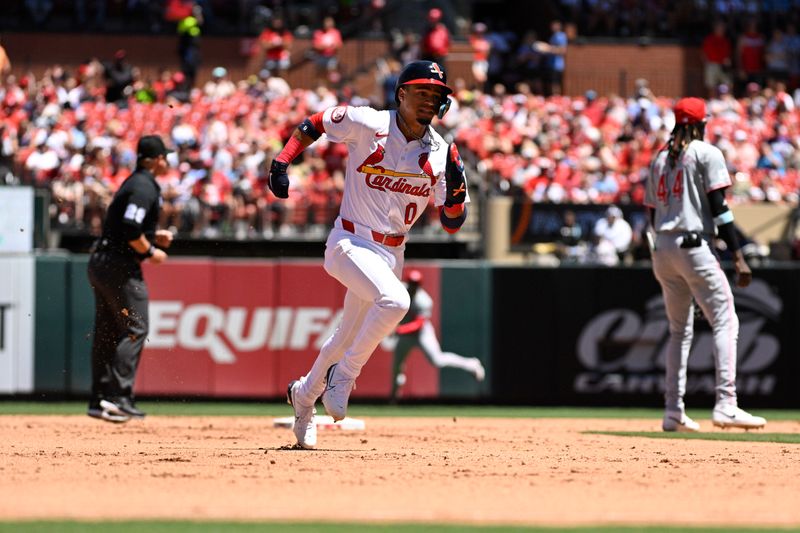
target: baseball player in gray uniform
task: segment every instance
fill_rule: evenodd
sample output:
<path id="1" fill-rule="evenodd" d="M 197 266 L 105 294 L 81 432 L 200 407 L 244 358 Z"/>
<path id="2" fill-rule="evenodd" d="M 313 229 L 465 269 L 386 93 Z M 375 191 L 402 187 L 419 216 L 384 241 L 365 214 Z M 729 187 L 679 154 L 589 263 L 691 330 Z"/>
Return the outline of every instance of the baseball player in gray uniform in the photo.
<path id="1" fill-rule="evenodd" d="M 734 255 L 738 287 L 746 287 L 753 277 L 736 238 L 733 222 L 734 218 L 725 201 L 725 189 L 732 185 L 722 153 L 718 148 L 703 141 L 706 116 L 705 100 L 694 98 L 682 98 L 676 104 L 674 110 L 676 124 L 667 146 L 657 154 L 652 163 L 646 189 L 645 203 L 650 209 L 652 228 L 655 232 L 652 257 L 654 273 L 661 286 L 670 328 L 670 335 L 666 351 L 666 407 L 662 425 L 664 431 L 699 431 L 699 424 L 685 414 L 684 398 L 688 358 L 693 338 L 694 299 L 712 326 L 716 372 L 716 402 L 712 414 L 712 424 L 722 427 L 761 428 L 767 423 L 764 418 L 755 416 L 737 407 L 736 382 L 737 345 L 739 324 L 730 285 L 714 251 L 713 240 L 716 232 Z"/>
<path id="2" fill-rule="evenodd" d="M 409 294 L 401 281 L 407 233 L 426 208 L 431 197 L 439 210 L 441 225 L 450 233 L 458 231 L 466 219 L 466 204 L 469 200 L 463 163 L 454 144 L 448 145 L 430 126 L 434 116 L 443 117 L 450 103 L 446 74 L 441 65 L 427 60 L 408 63 L 399 76 L 395 92 L 398 109 L 381 111 L 368 107 L 337 106 L 307 117 L 271 164 L 268 180 L 269 189 L 279 198 L 287 198 L 289 190 L 288 164 L 324 133 L 330 141 L 346 143 L 348 151 L 345 187 L 339 215 L 327 239 L 324 264 L 325 270 L 347 288 L 341 322 L 331 337 L 327 339 L 308 374 L 288 384 L 287 399 L 295 411 L 294 431 L 299 447 L 313 448 L 317 441 L 314 405 L 321 394 L 325 411 L 337 421 L 345 418 L 350 394 L 363 367 L 382 339 L 392 332 L 410 307 Z"/>
<path id="3" fill-rule="evenodd" d="M 485 377 L 485 370 L 480 360 L 474 357 L 467 357 L 451 352 L 443 352 L 431 322 L 433 299 L 422 287 L 423 275 L 419 270 L 413 269 L 406 274 L 406 284 L 410 297 L 410 309 L 397 327 L 394 335 L 382 341 L 383 347 L 394 350 L 391 400 L 396 401 L 399 390 L 406 382 L 406 377 L 404 372 L 405 362 L 412 349 L 418 346 L 430 362 L 438 369 L 449 367 L 463 370 L 473 375 L 477 382 L 482 382 Z"/>

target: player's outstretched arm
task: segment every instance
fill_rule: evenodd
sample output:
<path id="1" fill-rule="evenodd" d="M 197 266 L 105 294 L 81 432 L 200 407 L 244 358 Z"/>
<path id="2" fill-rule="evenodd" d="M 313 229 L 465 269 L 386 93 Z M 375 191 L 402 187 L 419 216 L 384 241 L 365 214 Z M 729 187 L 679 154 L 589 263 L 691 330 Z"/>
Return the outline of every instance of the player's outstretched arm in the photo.
<path id="1" fill-rule="evenodd" d="M 268 177 L 268 187 L 277 198 L 288 198 L 289 181 L 288 174 L 288 165 L 302 152 L 324 133 L 324 128 L 322 122 L 322 112 L 315 114 L 308 118 L 295 129 L 292 136 L 278 155 L 272 161 Z"/>
<path id="2" fill-rule="evenodd" d="M 446 195 L 444 204 L 440 211 L 440 221 L 444 229 L 449 233 L 454 233 L 458 231 L 466 220 L 466 207 L 464 203 L 466 199 L 466 179 L 464 166 L 455 144 L 448 145 L 448 150 L 445 173 L 446 189 Z"/>

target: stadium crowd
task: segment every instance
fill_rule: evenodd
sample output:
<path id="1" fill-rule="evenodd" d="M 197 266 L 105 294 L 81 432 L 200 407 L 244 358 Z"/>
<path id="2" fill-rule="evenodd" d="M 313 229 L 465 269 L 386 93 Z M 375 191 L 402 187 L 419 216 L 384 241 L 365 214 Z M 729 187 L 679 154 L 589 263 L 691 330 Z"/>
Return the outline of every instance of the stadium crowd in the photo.
<path id="1" fill-rule="evenodd" d="M 135 164 L 135 142 L 144 133 L 162 133 L 177 150 L 171 172 L 161 182 L 165 200 L 162 224 L 185 235 L 215 237 L 224 235 L 242 238 L 325 231 L 335 216 L 342 190 L 345 153 L 340 145 L 322 140 L 307 151 L 301 164 L 292 166 L 292 187 L 289 202 L 276 202 L 263 184 L 264 171 L 302 117 L 338 103 L 383 105 L 383 94 L 366 99 L 345 88 L 335 92 L 321 85 L 314 90 L 293 89 L 281 78 L 264 73 L 234 82 L 220 66 L 205 87 L 184 88 L 180 72 L 167 72 L 149 87 L 135 75 L 125 99 L 106 102 L 108 80 L 101 63 L 89 63 L 73 74 L 55 66 L 40 78 L 7 76 L 0 90 L 0 184 L 31 184 L 51 190 L 50 214 L 55 226 L 98 233 L 105 208 L 117 187 Z M 653 154 L 667 141 L 673 122 L 670 99 L 653 96 L 642 79 L 633 97 L 599 96 L 590 91 L 581 97 L 538 96 L 523 83 L 511 94 L 498 84 L 491 93 L 468 87 L 461 79 L 454 81 L 454 105 L 438 127 L 448 140 L 456 140 L 473 172 L 470 177 L 478 199 L 481 195 L 527 195 L 535 202 L 640 204 L 643 199 L 643 181 Z M 733 202 L 796 202 L 800 164 L 800 110 L 781 84 L 776 90 L 751 86 L 749 95 L 736 99 L 724 85 L 710 103 L 706 137 L 723 151 L 734 179 Z"/>
<path id="2" fill-rule="evenodd" d="M 558 10 L 562 18 L 575 23 L 580 34 L 587 36 L 620 37 L 642 37 L 680 39 L 695 41 L 710 31 L 710 21 L 725 20 L 736 33 L 742 31 L 750 20 L 756 19 L 768 33 L 774 28 L 798 23 L 798 8 L 800 4 L 795 0 L 652 0 L 645 1 L 633 0 L 558 0 Z"/>

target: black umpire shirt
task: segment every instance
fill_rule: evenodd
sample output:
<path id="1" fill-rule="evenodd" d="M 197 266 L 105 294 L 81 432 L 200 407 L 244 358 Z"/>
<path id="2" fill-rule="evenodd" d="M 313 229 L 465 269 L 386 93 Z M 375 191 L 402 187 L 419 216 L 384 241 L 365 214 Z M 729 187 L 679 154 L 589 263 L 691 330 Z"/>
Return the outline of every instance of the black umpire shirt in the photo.
<path id="1" fill-rule="evenodd" d="M 140 256 L 127 242 L 135 240 L 142 234 L 153 244 L 155 239 L 155 234 L 160 212 L 160 187 L 152 173 L 138 167 L 123 183 L 115 195 L 108 209 L 104 223 L 102 236 L 98 247 L 98 251 L 108 250 L 130 258 L 138 264 Z"/>

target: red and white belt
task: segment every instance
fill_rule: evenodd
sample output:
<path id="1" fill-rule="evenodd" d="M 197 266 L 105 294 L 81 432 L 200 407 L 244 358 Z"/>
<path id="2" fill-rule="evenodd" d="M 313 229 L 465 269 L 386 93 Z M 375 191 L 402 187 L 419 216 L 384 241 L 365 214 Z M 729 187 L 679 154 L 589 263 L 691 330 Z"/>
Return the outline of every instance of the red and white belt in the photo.
<path id="1" fill-rule="evenodd" d="M 387 246 L 394 247 L 402 245 L 405 239 L 405 235 L 398 235 L 384 234 L 370 229 L 365 226 L 361 225 L 340 217 L 342 229 L 354 234 L 367 238 L 370 238 L 376 242 Z"/>

